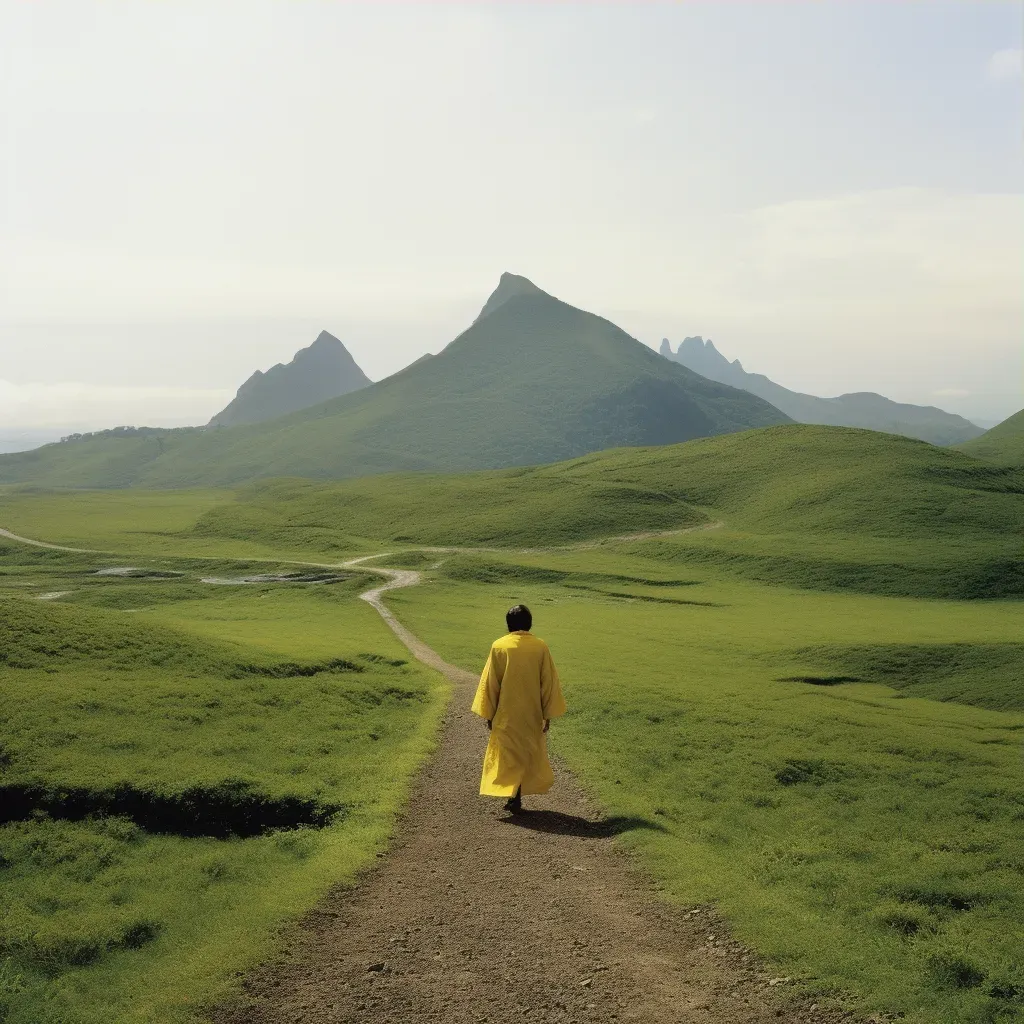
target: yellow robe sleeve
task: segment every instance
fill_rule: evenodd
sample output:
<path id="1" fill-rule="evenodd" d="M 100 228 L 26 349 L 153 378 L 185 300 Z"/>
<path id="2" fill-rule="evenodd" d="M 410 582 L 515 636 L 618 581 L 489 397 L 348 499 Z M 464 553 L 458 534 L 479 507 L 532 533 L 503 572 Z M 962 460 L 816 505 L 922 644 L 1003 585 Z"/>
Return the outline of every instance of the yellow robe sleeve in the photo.
<path id="1" fill-rule="evenodd" d="M 498 706 L 501 684 L 507 661 L 507 656 L 504 651 L 492 647 L 480 679 L 472 707 L 473 712 L 489 721 L 493 719 Z"/>
<path id="2" fill-rule="evenodd" d="M 543 716 L 546 720 L 562 716 L 567 712 L 567 706 L 562 693 L 559 677 L 549 650 L 545 647 L 541 668 L 541 693 Z"/>

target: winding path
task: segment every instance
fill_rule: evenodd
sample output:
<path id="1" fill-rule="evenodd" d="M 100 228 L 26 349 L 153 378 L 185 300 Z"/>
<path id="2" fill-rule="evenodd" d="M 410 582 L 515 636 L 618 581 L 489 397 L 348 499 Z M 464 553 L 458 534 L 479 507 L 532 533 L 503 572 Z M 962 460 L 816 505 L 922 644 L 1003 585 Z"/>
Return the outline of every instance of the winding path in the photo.
<path id="1" fill-rule="evenodd" d="M 724 925 L 708 907 L 685 911 L 668 905 L 612 844 L 616 834 L 659 826 L 644 820 L 602 817 L 564 766 L 555 764 L 556 786 L 548 796 L 527 799 L 528 813 L 513 818 L 476 793 L 486 728 L 468 709 L 476 676 L 445 661 L 404 626 L 382 601 L 385 592 L 419 583 L 419 572 L 368 565 L 378 554 L 343 563 L 385 576 L 385 583 L 362 594 L 417 659 L 445 675 L 455 687 L 435 752 L 417 778 L 390 852 L 354 888 L 337 888 L 283 935 L 281 956 L 245 979 L 243 1002 L 210 1011 L 214 1024 L 513 1024 L 605 1024 L 618 1021 L 653 1024 L 831 1024 L 849 1018 L 808 1005 L 788 986 L 766 974 L 754 956 L 728 939 Z"/>
<path id="2" fill-rule="evenodd" d="M 563 766 L 556 764 L 556 786 L 550 795 L 526 801 L 535 808 L 518 818 L 505 815 L 498 802 L 481 799 L 476 793 L 485 734 L 482 722 L 468 710 L 476 676 L 445 661 L 404 626 L 382 601 L 385 592 L 421 582 L 419 572 L 366 565 L 375 555 L 344 563 L 382 574 L 387 582 L 362 594 L 417 659 L 444 674 L 455 686 L 436 752 L 418 778 L 390 854 L 353 889 L 337 889 L 288 933 L 282 958 L 259 969 L 245 982 L 245 1002 L 212 1015 L 216 1024 L 280 1024 L 298 1022 L 364 1022 L 368 1024 L 468 1024 L 641 1022 L 648 1024 L 762 1024 L 780 1021 L 829 1024 L 844 1018 L 809 1005 L 762 971 L 754 957 L 726 937 L 723 923 L 706 907 L 685 912 L 667 906 L 611 845 L 616 834 L 656 825 L 640 820 L 601 817 Z"/>

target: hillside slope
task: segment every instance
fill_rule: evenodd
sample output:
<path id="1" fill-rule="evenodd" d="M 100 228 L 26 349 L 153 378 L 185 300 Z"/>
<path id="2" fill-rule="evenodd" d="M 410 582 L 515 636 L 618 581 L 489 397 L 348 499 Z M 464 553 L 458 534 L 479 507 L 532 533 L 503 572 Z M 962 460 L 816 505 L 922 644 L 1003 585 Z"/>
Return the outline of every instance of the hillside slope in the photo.
<path id="1" fill-rule="evenodd" d="M 341 341 L 323 330 L 311 345 L 298 351 L 288 364 L 277 364 L 265 372 L 257 370 L 241 386 L 230 404 L 210 420 L 209 426 L 232 426 L 266 421 L 309 407 L 367 386 L 371 383 Z"/>
<path id="2" fill-rule="evenodd" d="M 708 378 L 745 390 L 766 400 L 795 421 L 803 423 L 864 428 L 912 437 L 942 446 L 953 445 L 979 436 L 983 430 L 964 418 L 937 408 L 895 402 L 876 393 L 852 393 L 830 398 L 824 398 L 791 391 L 763 375 L 746 372 L 738 359 L 730 362 L 716 349 L 712 341 L 695 336 L 683 340 L 674 353 L 667 338 L 662 341 L 661 354 Z"/>
<path id="3" fill-rule="evenodd" d="M 132 552 L 236 553 L 322 559 L 416 545 L 490 548 L 458 559 L 533 559 L 522 547 L 585 544 L 588 550 L 565 555 L 575 568 L 592 572 L 609 556 L 640 559 L 645 578 L 727 576 L 804 589 L 963 599 L 1024 597 L 1024 469 L 987 464 L 957 451 L 874 431 L 791 424 L 668 446 L 611 450 L 552 465 L 460 474 L 396 474 L 337 481 L 286 479 L 252 481 L 234 491 L 118 492 L 0 488 L 0 524 L 13 532 L 79 547 Z M 487 578 L 503 578 L 504 569 L 477 565 Z"/>
<path id="4" fill-rule="evenodd" d="M 963 454 L 911 439 L 857 429 L 791 425 L 655 448 L 612 450 L 549 466 L 448 476 L 395 475 L 324 484 L 291 480 L 268 481 L 198 515 L 190 532 L 205 537 L 259 542 L 273 546 L 349 550 L 357 537 L 384 543 L 503 547 L 570 543 L 651 531 L 692 530 L 682 535 L 642 537 L 630 543 L 630 553 L 659 562 L 723 570 L 760 581 L 814 589 L 961 598 L 1024 596 L 1024 569 L 1019 539 L 1024 531 L 1024 471 L 986 465 Z M 725 521 L 722 528 L 691 531 Z"/>
<path id="5" fill-rule="evenodd" d="M 187 433 L 171 431 L 156 437 L 84 439 L 0 459 L 0 481 L 83 487 L 182 486 L 235 483 L 253 478 L 286 475 L 319 478 L 342 478 L 404 470 L 452 471 L 551 462 L 615 446 L 658 445 L 786 422 L 785 415 L 748 392 L 707 380 L 684 367 L 669 362 L 604 319 L 563 303 L 521 278 L 506 274 L 476 321 L 440 353 L 369 387 L 268 423 Z"/>
<path id="6" fill-rule="evenodd" d="M 1024 466 L 1024 410 L 1021 410 L 979 437 L 957 446 L 962 451 L 974 457 L 1000 465 L 1011 466 Z"/>
<path id="7" fill-rule="evenodd" d="M 244 488 L 236 501 L 214 507 L 197 519 L 197 532 L 280 541 L 269 532 L 280 528 L 296 536 L 305 528 L 391 542 L 435 544 L 548 544 L 642 531 L 691 527 L 725 517 L 730 524 L 761 533 L 804 533 L 930 541 L 964 541 L 1007 536 L 1024 531 L 1024 472 L 985 465 L 967 456 L 910 439 L 863 430 L 802 425 L 787 425 L 668 446 L 610 450 L 551 465 L 451 475 L 388 475 L 326 484 L 284 479 Z"/>

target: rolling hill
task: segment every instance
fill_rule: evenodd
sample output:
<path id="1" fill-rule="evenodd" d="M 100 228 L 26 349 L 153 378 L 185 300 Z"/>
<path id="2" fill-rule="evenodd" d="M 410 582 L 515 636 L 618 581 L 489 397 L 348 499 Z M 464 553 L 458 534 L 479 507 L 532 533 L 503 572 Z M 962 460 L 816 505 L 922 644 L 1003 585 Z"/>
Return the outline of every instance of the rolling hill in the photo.
<path id="1" fill-rule="evenodd" d="M 273 547 L 346 551 L 363 538 L 383 543 L 497 547 L 563 544 L 631 534 L 726 525 L 677 536 L 647 536 L 630 543 L 630 552 L 656 561 L 712 568 L 771 583 L 814 589 L 977 599 L 1024 595 L 1024 568 L 1018 539 L 1024 530 L 1024 471 L 986 465 L 961 453 L 911 439 L 860 429 L 786 425 L 667 446 L 607 451 L 552 465 L 457 475 L 390 475 L 331 483 L 279 479 L 247 487 L 233 500 L 203 509 L 187 532 L 196 536 L 258 542 Z"/>
<path id="2" fill-rule="evenodd" d="M 990 467 L 956 451 L 939 449 L 919 441 L 862 429 L 787 425 L 674 445 L 603 451 L 555 464 L 453 475 L 395 474 L 329 483 L 281 479 L 245 487 L 234 501 L 212 507 L 197 519 L 199 533 L 281 542 L 269 532 L 279 528 L 296 537 L 304 528 L 395 543 L 516 545 L 553 543 L 707 524 L 722 516 L 735 526 L 765 534 L 801 533 L 936 542 L 1000 537 L 1024 531 L 1024 473 L 1011 468 Z"/>
<path id="3" fill-rule="evenodd" d="M 1021 410 L 979 437 L 959 445 L 958 449 L 970 455 L 999 465 L 1014 466 L 1024 466 L 1024 410 Z"/>
<path id="4" fill-rule="evenodd" d="M 356 363 L 341 341 L 323 330 L 311 345 L 298 351 L 288 364 L 277 364 L 264 373 L 258 369 L 241 386 L 230 404 L 210 420 L 209 426 L 233 426 L 267 421 L 309 407 L 367 386 L 372 383 Z"/>
<path id="5" fill-rule="evenodd" d="M 869 392 L 845 394 L 829 399 L 791 391 L 763 375 L 746 372 L 738 359 L 730 362 L 716 348 L 711 340 L 691 336 L 683 340 L 674 353 L 668 339 L 663 339 L 660 351 L 662 355 L 683 365 L 708 378 L 745 390 L 766 400 L 797 422 L 812 424 L 857 427 L 912 437 L 942 446 L 954 445 L 978 437 L 983 430 L 964 418 L 937 408 L 895 402 L 878 394 Z"/>
<path id="6" fill-rule="evenodd" d="M 44 485 L 87 487 L 168 487 L 236 483 L 255 478 L 287 475 L 320 478 L 342 478 L 404 470 L 455 471 L 552 462 L 615 446 L 658 445 L 786 422 L 788 417 L 756 396 L 707 379 L 660 356 L 606 320 L 557 300 L 520 276 L 505 274 L 476 321 L 437 355 L 419 361 L 384 381 L 273 421 L 236 427 L 86 438 L 0 458 L 0 483 L 27 482 Z"/>

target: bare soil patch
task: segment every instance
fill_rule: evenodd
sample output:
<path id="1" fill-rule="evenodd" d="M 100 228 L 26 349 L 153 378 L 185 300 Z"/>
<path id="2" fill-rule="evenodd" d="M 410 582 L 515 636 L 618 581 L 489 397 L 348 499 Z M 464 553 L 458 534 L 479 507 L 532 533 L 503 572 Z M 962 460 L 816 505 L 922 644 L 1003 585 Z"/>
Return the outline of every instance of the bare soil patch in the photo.
<path id="1" fill-rule="evenodd" d="M 103 577 L 109 577 L 142 580 L 179 579 L 184 577 L 185 573 L 174 571 L 150 569 L 126 566 L 110 567 L 97 570 L 92 575 Z"/>
<path id="2" fill-rule="evenodd" d="M 206 584 L 235 586 L 274 583 L 327 584 L 343 582 L 349 579 L 350 575 L 331 572 L 297 572 L 293 573 L 279 573 L 259 574 L 235 577 L 202 577 L 201 582 Z"/>
<path id="3" fill-rule="evenodd" d="M 179 793 L 160 793 L 124 784 L 104 790 L 70 787 L 49 788 L 44 785 L 0 785 L 0 824 L 30 819 L 41 814 L 53 819 L 77 821 L 98 817 L 126 817 L 148 832 L 186 837 L 246 838 L 277 830 L 307 827 L 322 828 L 346 810 L 342 805 L 324 804 L 294 796 L 271 797 L 242 783 L 226 783 L 218 785 L 194 787 Z"/>

